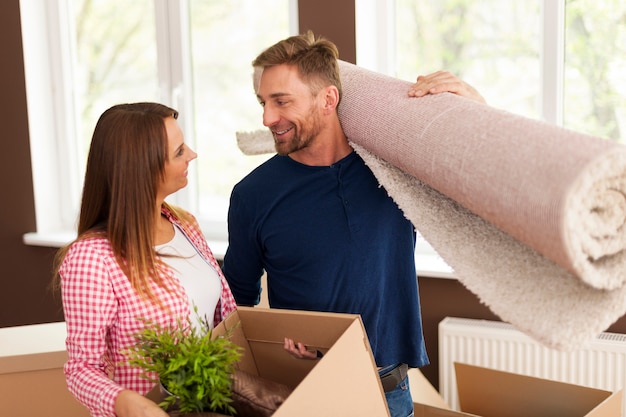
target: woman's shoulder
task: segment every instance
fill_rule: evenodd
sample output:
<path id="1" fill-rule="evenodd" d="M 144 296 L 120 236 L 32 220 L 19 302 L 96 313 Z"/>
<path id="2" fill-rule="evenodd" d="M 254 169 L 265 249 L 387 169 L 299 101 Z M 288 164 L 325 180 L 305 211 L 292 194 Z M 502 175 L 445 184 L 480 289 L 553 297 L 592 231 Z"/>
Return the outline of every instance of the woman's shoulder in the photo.
<path id="1" fill-rule="evenodd" d="M 182 227 L 197 228 L 199 229 L 199 225 L 195 216 L 190 212 L 180 207 L 169 204 L 165 204 L 162 208 L 162 213 L 166 216 L 169 221 Z"/>
<path id="2" fill-rule="evenodd" d="M 91 234 L 91 235 L 79 237 L 73 242 L 69 246 L 66 257 L 71 256 L 75 256 L 86 253 L 98 253 L 102 255 L 112 255 L 113 253 L 111 244 L 108 238 L 103 234 Z"/>
<path id="3" fill-rule="evenodd" d="M 103 235 L 90 235 L 88 236 L 81 236 L 68 246 L 59 265 L 58 273 L 66 278 L 74 276 L 77 274 L 84 275 L 88 270 L 90 275 L 94 274 L 96 270 L 105 270 L 109 269 L 111 265 L 115 264 L 115 257 L 109 240 Z"/>

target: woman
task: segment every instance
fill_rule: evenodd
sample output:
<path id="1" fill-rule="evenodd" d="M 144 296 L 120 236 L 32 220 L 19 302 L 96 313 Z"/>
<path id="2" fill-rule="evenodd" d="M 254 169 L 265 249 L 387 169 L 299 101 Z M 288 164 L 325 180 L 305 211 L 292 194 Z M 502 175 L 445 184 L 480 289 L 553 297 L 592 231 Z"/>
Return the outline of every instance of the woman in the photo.
<path id="1" fill-rule="evenodd" d="M 212 327 L 236 308 L 230 289 L 193 216 L 166 203 L 166 197 L 187 185 L 188 164 L 198 155 L 185 145 L 182 132 L 176 120 L 178 112 L 156 102 L 115 105 L 102 114 L 95 128 L 89 153 L 82 197 L 77 239 L 57 253 L 56 272 L 61 289 L 67 332 L 66 344 L 68 355 L 65 371 L 69 391 L 95 416 L 168 416 L 155 404 L 142 396 L 152 388 L 152 384 L 141 376 L 141 370 L 128 365 L 123 353 L 134 341 L 134 334 L 141 330 L 144 320 L 165 325 L 175 325 L 180 320 L 194 319 L 196 313 L 205 318 Z"/>

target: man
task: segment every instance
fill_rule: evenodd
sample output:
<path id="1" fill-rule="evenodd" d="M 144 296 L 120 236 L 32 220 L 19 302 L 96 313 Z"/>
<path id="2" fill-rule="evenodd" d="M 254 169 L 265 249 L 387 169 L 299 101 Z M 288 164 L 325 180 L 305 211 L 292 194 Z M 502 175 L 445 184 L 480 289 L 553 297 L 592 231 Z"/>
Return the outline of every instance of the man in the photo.
<path id="1" fill-rule="evenodd" d="M 269 302 L 271 307 L 361 314 L 379 371 L 392 417 L 413 415 L 413 406 L 406 373 L 408 368 L 425 366 L 428 362 L 423 338 L 414 254 L 415 240 L 414 227 L 388 195 L 362 160 L 352 149 L 342 129 L 337 112 L 342 93 L 336 45 L 309 32 L 303 35 L 290 37 L 267 49 L 254 60 L 253 67 L 263 69 L 256 94 L 263 109 L 263 122 L 273 133 L 277 154 L 247 176 L 233 189 L 229 211 L 229 243 L 223 269 L 238 305 L 253 305 L 259 302 L 261 274 L 267 272 Z M 482 97 L 471 87 L 445 71 L 419 78 L 408 94 L 415 97 L 443 91 L 450 91 L 482 101 Z M 297 357 L 314 359 L 316 355 L 300 343 L 285 338 L 285 348 Z"/>

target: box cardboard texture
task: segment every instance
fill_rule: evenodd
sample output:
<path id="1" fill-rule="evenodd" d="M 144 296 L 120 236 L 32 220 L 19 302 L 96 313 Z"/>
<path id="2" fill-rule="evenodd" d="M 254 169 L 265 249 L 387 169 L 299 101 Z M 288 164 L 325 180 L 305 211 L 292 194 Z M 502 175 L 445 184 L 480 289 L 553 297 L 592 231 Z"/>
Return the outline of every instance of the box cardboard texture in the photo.
<path id="1" fill-rule="evenodd" d="M 482 417 L 535 417 L 544 416 L 567 417 L 620 417 L 622 408 L 622 391 L 613 392 L 511 373 L 455 362 L 455 369 L 460 408 L 462 412 L 473 414 Z"/>
<path id="2" fill-rule="evenodd" d="M 295 390 L 276 411 L 274 417 L 298 416 L 311 417 L 390 416 L 367 336 L 359 315 L 311 312 L 244 307 L 240 307 L 213 330 L 215 335 L 230 333 L 231 340 L 243 348 L 243 355 L 239 363 L 240 370 L 290 386 Z M 306 344 L 309 348 L 319 350 L 325 355 L 319 360 L 306 360 L 294 358 L 283 349 L 285 336 Z"/>
<path id="3" fill-rule="evenodd" d="M 490 369 L 467 364 L 455 363 L 457 383 L 461 411 L 449 410 L 440 394 L 423 396 L 414 404 L 415 417 L 579 417 L 621 417 L 622 391 L 612 392 Z M 412 390 L 432 392 L 433 386 L 424 378 L 412 378 Z"/>
<path id="4" fill-rule="evenodd" d="M 65 348 L 65 323 L 59 322 L 6 328 L 0 329 L 0 416 L 22 417 L 41 416 L 89 417 L 89 411 L 76 400 L 67 389 L 63 369 L 64 363 L 68 360 Z"/>
<path id="5" fill-rule="evenodd" d="M 424 404 L 414 403 L 414 417 L 479 417 L 470 414 L 459 412 Z"/>
<path id="6" fill-rule="evenodd" d="M 439 393 L 433 386 L 424 376 L 419 369 L 415 368 L 409 370 L 410 387 L 414 403 L 414 417 L 457 417 L 472 416 L 472 415 L 452 410 Z"/>
<path id="7" fill-rule="evenodd" d="M 451 410 L 451 407 L 446 402 L 437 390 L 422 373 L 419 368 L 411 368 L 408 372 L 410 390 L 414 403 L 440 408 L 440 409 Z"/>

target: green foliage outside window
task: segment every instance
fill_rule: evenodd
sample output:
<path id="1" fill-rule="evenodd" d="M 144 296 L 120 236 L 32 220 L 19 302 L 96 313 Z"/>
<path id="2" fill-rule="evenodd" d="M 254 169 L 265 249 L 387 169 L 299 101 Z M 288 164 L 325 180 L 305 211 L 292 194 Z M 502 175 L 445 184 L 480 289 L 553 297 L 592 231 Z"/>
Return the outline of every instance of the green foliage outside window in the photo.
<path id="1" fill-rule="evenodd" d="M 541 118 L 542 78 L 542 54 L 544 38 L 542 30 L 542 0 L 441 0 L 436 2 L 424 0 L 396 0 L 396 49 L 398 77 L 413 80 L 415 76 L 442 69 L 450 71 L 468 81 L 480 90 L 491 105 L 532 118 Z M 626 143 L 626 3 L 621 0 L 549 0 L 564 1 L 565 15 L 563 78 L 563 121 L 564 127 Z"/>

